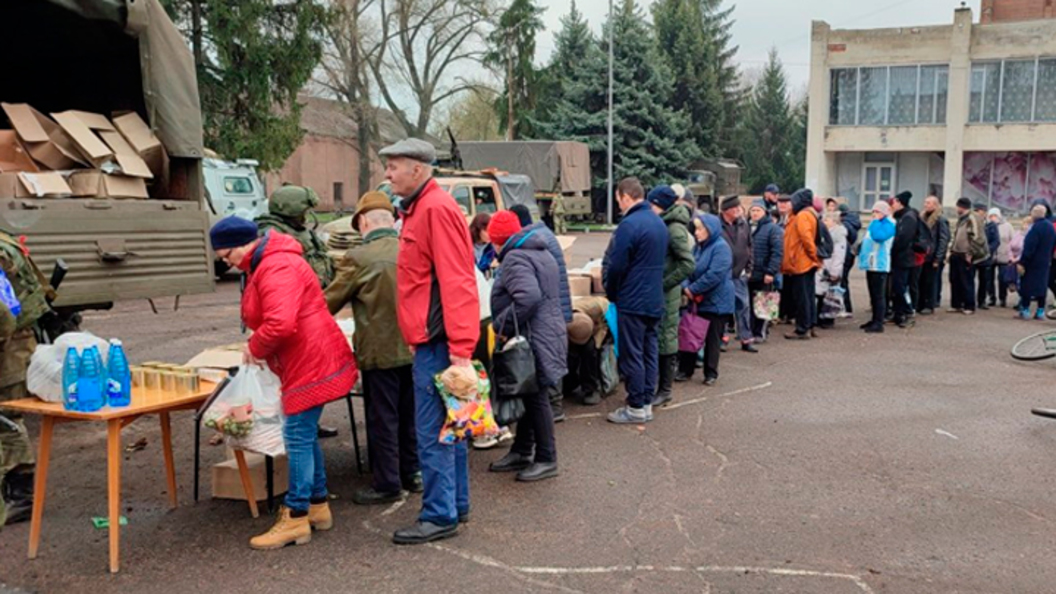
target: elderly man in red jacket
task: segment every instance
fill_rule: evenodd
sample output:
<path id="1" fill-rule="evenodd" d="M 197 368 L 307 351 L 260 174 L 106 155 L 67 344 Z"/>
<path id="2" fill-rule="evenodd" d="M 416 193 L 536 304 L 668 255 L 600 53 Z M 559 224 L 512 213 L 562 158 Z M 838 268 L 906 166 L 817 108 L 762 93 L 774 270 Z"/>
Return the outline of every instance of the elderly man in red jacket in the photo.
<path id="1" fill-rule="evenodd" d="M 386 176 L 394 193 L 402 198 L 403 222 L 397 266 L 397 316 L 402 335 L 414 352 L 413 373 L 418 448 L 424 488 L 422 508 L 417 524 L 396 531 L 392 540 L 398 544 L 421 544 L 457 535 L 458 523 L 466 520 L 470 511 L 467 450 L 464 442 L 453 445 L 440 444 L 438 437 L 446 418 L 446 408 L 434 385 L 434 376 L 452 365 L 471 367 L 470 359 L 479 339 L 480 319 L 473 250 L 466 221 L 455 200 L 432 179 L 435 150 L 431 144 L 417 139 L 408 139 L 386 148 L 379 153 L 386 161 Z"/>

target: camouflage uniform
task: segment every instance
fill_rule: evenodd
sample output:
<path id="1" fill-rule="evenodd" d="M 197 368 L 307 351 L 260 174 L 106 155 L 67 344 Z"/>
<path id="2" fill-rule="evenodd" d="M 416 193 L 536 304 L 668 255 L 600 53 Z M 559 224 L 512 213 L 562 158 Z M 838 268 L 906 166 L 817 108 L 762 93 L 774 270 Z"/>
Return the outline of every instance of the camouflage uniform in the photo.
<path id="1" fill-rule="evenodd" d="M 255 219 L 261 234 L 270 229 L 286 234 L 298 240 L 303 248 L 305 258 L 312 267 L 320 281 L 321 288 L 327 287 L 334 279 L 334 269 L 333 262 L 327 254 L 326 245 L 313 230 L 305 227 L 304 220 L 309 211 L 320 203 L 318 196 L 311 188 L 289 185 L 281 188 L 273 193 L 269 201 L 269 214 L 260 216 Z"/>
<path id="2" fill-rule="evenodd" d="M 6 234 L 0 232 L 0 265 L 10 282 L 21 304 L 21 313 L 17 318 L 5 307 L 0 306 L 0 402 L 29 397 L 26 385 L 26 374 L 30 359 L 37 345 L 33 325 L 50 310 L 47 299 L 54 296 L 53 290 L 19 243 Z M 31 444 L 20 413 L 4 411 L 4 415 L 18 426 L 18 431 L 0 422 L 0 485 L 8 483 L 2 492 L 9 496 L 12 484 L 7 475 L 17 468 L 22 475 L 21 482 L 29 489 L 30 482 L 28 476 L 32 472 L 35 461 Z M 31 497 L 31 490 L 24 495 Z"/>
<path id="3" fill-rule="evenodd" d="M 563 197 L 561 194 L 557 194 L 554 198 L 552 204 L 551 213 L 554 229 L 554 233 L 557 235 L 562 235 L 566 233 L 566 228 L 565 217 L 566 211 Z"/>

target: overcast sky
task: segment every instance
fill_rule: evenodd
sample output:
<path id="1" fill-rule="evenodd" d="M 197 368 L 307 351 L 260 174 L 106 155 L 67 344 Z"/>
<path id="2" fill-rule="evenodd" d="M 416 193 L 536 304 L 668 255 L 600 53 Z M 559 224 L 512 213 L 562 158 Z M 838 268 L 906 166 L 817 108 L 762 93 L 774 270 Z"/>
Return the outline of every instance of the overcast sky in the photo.
<path id="1" fill-rule="evenodd" d="M 764 64 L 770 47 L 776 46 L 790 78 L 790 90 L 797 94 L 804 92 L 809 76 L 809 45 L 811 20 L 824 20 L 835 28 L 870 28 L 940 24 L 952 23 L 954 10 L 962 3 L 958 0 L 879 0 L 875 2 L 856 2 L 845 0 L 726 0 L 725 6 L 735 5 L 733 35 L 733 43 L 739 47 L 736 60 L 748 71 Z M 537 41 L 537 62 L 546 62 L 553 50 L 553 36 L 560 26 L 559 19 L 569 11 L 572 0 L 540 0 L 539 5 L 547 7 L 544 17 L 546 29 Z M 597 34 L 608 11 L 608 0 L 577 0 L 577 5 Z M 978 18 L 980 0 L 970 0 L 966 3 L 973 9 L 976 22 Z M 638 0 L 647 15 L 651 0 Z"/>

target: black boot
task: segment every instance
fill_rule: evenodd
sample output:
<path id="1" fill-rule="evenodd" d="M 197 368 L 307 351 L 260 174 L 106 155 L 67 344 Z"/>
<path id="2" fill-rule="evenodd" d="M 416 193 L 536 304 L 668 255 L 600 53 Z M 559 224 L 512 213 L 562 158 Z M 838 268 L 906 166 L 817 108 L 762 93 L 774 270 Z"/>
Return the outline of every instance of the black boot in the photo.
<path id="1" fill-rule="evenodd" d="M 4 479 L 0 494 L 4 498 L 6 509 L 6 524 L 9 525 L 30 520 L 32 509 L 35 477 L 32 471 L 26 472 L 9 472 Z"/>
<path id="2" fill-rule="evenodd" d="M 659 373 L 657 390 L 652 403 L 653 407 L 660 407 L 665 405 L 672 400 L 672 385 L 674 380 L 676 360 L 677 355 L 661 355 L 659 358 Z"/>

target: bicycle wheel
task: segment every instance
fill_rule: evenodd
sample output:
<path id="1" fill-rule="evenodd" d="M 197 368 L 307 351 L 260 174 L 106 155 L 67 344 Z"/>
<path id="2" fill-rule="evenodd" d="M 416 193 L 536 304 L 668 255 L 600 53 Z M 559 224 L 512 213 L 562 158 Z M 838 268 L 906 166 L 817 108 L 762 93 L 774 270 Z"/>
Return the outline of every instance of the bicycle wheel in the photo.
<path id="1" fill-rule="evenodd" d="M 1056 419 L 1056 409 L 1044 408 L 1036 407 L 1032 409 L 1031 413 L 1037 416 L 1053 419 Z"/>
<path id="2" fill-rule="evenodd" d="M 1018 360 L 1027 361 L 1036 361 L 1048 359 L 1056 356 L 1056 330 L 1048 330 L 1027 337 L 1021 340 L 1014 345 L 1011 350 L 1012 357 Z"/>

